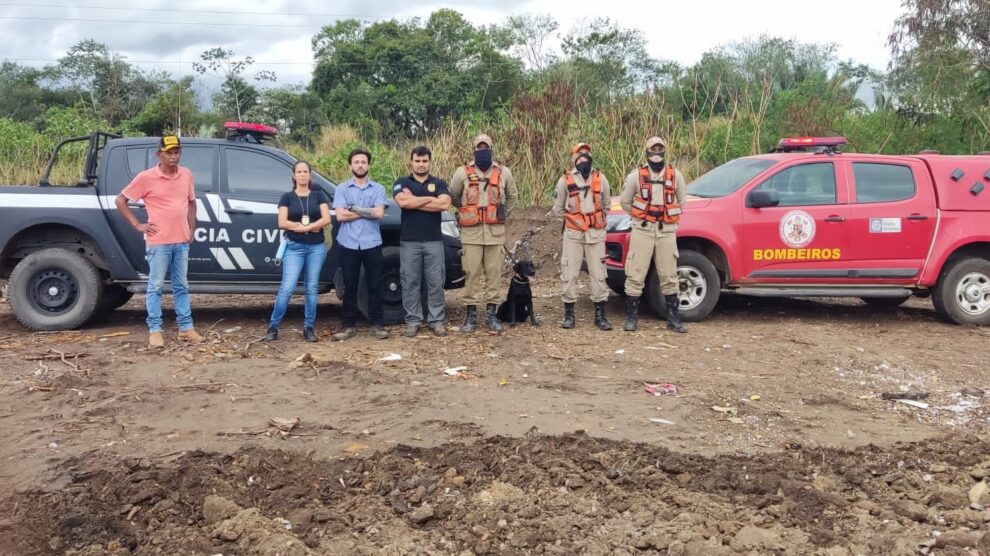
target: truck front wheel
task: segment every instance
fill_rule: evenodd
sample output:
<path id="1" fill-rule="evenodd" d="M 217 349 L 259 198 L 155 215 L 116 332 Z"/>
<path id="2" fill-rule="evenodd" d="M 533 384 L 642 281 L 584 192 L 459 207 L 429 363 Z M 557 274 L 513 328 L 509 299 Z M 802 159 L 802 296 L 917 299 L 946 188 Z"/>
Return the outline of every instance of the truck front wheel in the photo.
<path id="1" fill-rule="evenodd" d="M 93 315 L 102 298 L 103 287 L 98 270 L 80 254 L 65 248 L 48 248 L 31 253 L 17 264 L 11 275 L 9 284 L 11 308 L 18 321 L 29 329 L 42 331 L 73 329 L 82 325 Z"/>
<path id="2" fill-rule="evenodd" d="M 958 324 L 990 325 L 990 261 L 982 258 L 966 258 L 953 263 L 942 275 L 932 293 L 933 305 L 941 317 Z"/>
<path id="3" fill-rule="evenodd" d="M 689 249 L 682 249 L 679 254 L 678 263 L 679 298 L 680 302 L 679 317 L 686 322 L 697 322 L 707 317 L 715 307 L 720 296 L 721 283 L 718 273 L 713 263 L 702 253 Z M 647 277 L 644 295 L 648 304 L 661 317 L 666 318 L 666 307 L 661 290 L 659 278 L 655 269 L 651 269 Z"/>

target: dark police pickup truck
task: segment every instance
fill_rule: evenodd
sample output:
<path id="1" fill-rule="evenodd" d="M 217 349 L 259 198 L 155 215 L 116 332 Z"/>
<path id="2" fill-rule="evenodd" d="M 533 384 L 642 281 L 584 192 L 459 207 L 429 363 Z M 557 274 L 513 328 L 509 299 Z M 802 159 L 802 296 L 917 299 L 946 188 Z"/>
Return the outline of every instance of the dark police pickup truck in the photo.
<path id="1" fill-rule="evenodd" d="M 95 131 L 88 136 L 67 139 L 57 146 L 38 187 L 0 186 L 0 277 L 9 278 L 8 297 L 17 320 L 31 330 L 54 330 L 78 328 L 96 314 L 111 311 L 127 302 L 134 293 L 144 293 L 148 270 L 143 239 L 115 209 L 114 199 L 136 174 L 156 163 L 157 137 L 126 138 Z M 284 151 L 261 144 L 275 132 L 272 127 L 228 123 L 228 139 L 184 138 L 180 164 L 193 172 L 197 199 L 197 226 L 189 257 L 188 275 L 191 293 L 230 294 L 275 294 L 281 278 L 276 254 L 281 240 L 277 224 L 277 201 L 290 187 L 291 168 L 296 159 Z M 400 210 L 390 199 L 381 226 L 384 243 L 385 265 L 383 293 L 386 323 L 402 321 L 398 250 Z M 84 172 L 78 183 L 67 187 L 50 185 L 48 178 L 62 146 L 88 140 Z M 458 228 L 452 216 L 444 212 L 443 232 L 446 249 L 446 288 L 463 286 Z M 331 246 L 322 274 L 320 293 L 335 290 L 341 297 L 343 285 L 337 249 Z M 312 180 L 332 198 L 335 184 L 314 171 Z M 358 306 L 366 313 L 367 296 L 362 274 Z M 145 209 L 136 203 L 131 207 L 141 221 L 146 221 Z"/>

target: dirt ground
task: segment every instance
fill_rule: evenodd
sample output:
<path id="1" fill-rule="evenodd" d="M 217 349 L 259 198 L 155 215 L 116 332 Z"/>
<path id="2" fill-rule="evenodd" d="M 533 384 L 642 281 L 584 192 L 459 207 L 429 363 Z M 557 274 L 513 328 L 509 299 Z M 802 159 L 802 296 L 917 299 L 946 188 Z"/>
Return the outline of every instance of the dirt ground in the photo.
<path id="1" fill-rule="evenodd" d="M 589 300 L 578 303 L 578 328 L 562 331 L 555 258 L 560 234 L 550 224 L 531 241 L 530 254 L 540 265 L 536 305 L 543 326 L 522 325 L 499 335 L 460 335 L 455 328 L 464 319 L 458 291 L 448 292 L 449 336 L 406 339 L 395 326 L 391 340 L 375 340 L 366 332 L 343 344 L 328 341 L 339 326 L 340 306 L 333 293 L 323 297 L 318 319 L 319 344 L 301 339 L 301 305 L 295 301 L 276 344 L 259 343 L 273 301 L 266 296 L 194 296 L 194 317 L 208 344 L 146 350 L 142 297 L 77 331 L 28 334 L 0 304 L 0 540 L 0 555 L 219 554 L 261 555 L 344 554 L 990 554 L 990 497 L 985 477 L 990 471 L 990 330 L 940 323 L 926 299 L 884 312 L 855 300 L 773 300 L 726 296 L 709 320 L 690 324 L 688 335 L 668 333 L 655 317 L 646 314 L 637 333 L 593 330 Z M 510 235 L 544 223 L 536 210 L 519 217 Z M 645 384 L 676 384 L 677 394 L 651 395 Z M 621 325 L 621 300 L 613 297 L 607 306 L 614 325 Z"/>

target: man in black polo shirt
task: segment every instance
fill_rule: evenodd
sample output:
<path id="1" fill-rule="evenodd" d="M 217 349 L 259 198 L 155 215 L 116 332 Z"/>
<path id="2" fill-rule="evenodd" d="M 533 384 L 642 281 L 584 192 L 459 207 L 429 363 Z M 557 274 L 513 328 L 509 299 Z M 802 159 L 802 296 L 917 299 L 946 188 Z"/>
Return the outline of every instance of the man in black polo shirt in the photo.
<path id="1" fill-rule="evenodd" d="M 445 272 L 444 249 L 441 227 L 441 214 L 451 206 L 451 199 L 446 182 L 429 174 L 432 152 L 426 146 L 418 146 L 411 151 L 411 175 L 398 179 L 393 186 L 393 198 L 401 209 L 400 254 L 402 296 L 406 327 L 404 333 L 405 337 L 415 337 L 423 320 L 423 310 L 421 300 L 422 282 L 426 282 L 427 296 L 427 321 L 435 336 L 446 336 L 444 293 Z"/>

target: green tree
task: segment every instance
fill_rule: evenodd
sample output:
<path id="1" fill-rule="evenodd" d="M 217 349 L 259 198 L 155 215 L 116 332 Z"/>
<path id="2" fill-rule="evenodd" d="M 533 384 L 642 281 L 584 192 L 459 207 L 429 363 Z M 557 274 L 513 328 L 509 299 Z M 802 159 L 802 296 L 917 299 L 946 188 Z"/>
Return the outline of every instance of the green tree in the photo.
<path id="1" fill-rule="evenodd" d="M 178 81 L 173 82 L 166 88 L 153 96 L 138 115 L 129 122 L 134 128 L 147 135 L 161 135 L 167 132 L 181 132 L 185 134 L 193 134 L 201 122 L 200 111 L 193 88 L 193 79 L 190 75 Z"/>
<path id="2" fill-rule="evenodd" d="M 943 152 L 970 152 L 984 149 L 990 138 L 990 3 L 985 0 L 905 0 L 906 13 L 897 21 L 889 40 L 893 56 L 891 66 L 890 85 L 899 114 L 910 120 L 915 131 L 927 137 L 925 148 L 935 148 Z"/>
<path id="3" fill-rule="evenodd" d="M 554 70 L 555 75 L 568 77 L 573 86 L 588 97 L 594 104 L 608 102 L 667 83 L 671 65 L 652 58 L 646 50 L 646 40 L 644 34 L 636 29 L 622 28 L 607 18 L 597 18 L 589 22 L 583 22 L 575 26 L 562 42 L 562 50 L 565 57 Z"/>
<path id="4" fill-rule="evenodd" d="M 347 123 L 359 128 L 368 128 L 368 117 L 388 136 L 417 136 L 436 130 L 447 117 L 477 112 L 487 112 L 510 98 L 522 81 L 522 63 L 499 50 L 507 45 L 503 36 L 492 30 L 474 26 L 454 10 L 437 10 L 424 22 L 418 19 L 402 22 L 391 20 L 366 25 L 354 20 L 344 20 L 323 28 L 312 40 L 316 63 L 311 88 L 324 102 L 328 119 L 335 123 Z"/>
<path id="5" fill-rule="evenodd" d="M 0 64 L 0 113 L 13 120 L 22 122 L 34 120 L 43 113 L 47 105 L 62 104 L 67 104 L 66 99 L 43 86 L 44 71 L 7 61 Z"/>
<path id="6" fill-rule="evenodd" d="M 537 75 L 546 70 L 560 58 L 550 44 L 554 33 L 559 29 L 559 23 L 549 15 L 531 15 L 527 14 L 510 16 L 504 25 L 493 30 L 494 33 L 501 33 L 504 41 L 509 45 L 508 50 L 515 57 L 523 62 L 527 71 Z"/>
<path id="7" fill-rule="evenodd" d="M 314 136 L 318 133 L 321 125 L 327 123 L 322 113 L 322 104 L 318 97 L 301 85 L 291 85 L 263 90 L 256 103 L 246 114 L 246 118 L 250 121 L 276 126 L 281 134 L 293 140 L 311 144 Z"/>
<path id="8" fill-rule="evenodd" d="M 202 62 L 193 63 L 193 70 L 202 75 L 209 73 L 221 79 L 220 91 L 213 98 L 216 109 L 224 114 L 234 116 L 239 121 L 243 121 L 243 115 L 258 102 L 259 90 L 242 76 L 254 63 L 253 57 L 236 58 L 234 50 L 218 47 L 202 52 L 201 57 Z M 255 82 L 274 82 L 276 77 L 274 72 L 265 70 L 256 73 L 253 78 Z"/>
<path id="9" fill-rule="evenodd" d="M 131 66 L 122 55 L 111 50 L 104 44 L 87 38 L 69 49 L 49 71 L 52 80 L 73 92 L 90 110 L 92 115 L 115 126 L 139 113 L 150 97 L 160 90 L 166 78 L 166 74 L 159 72 L 145 73 Z"/>

